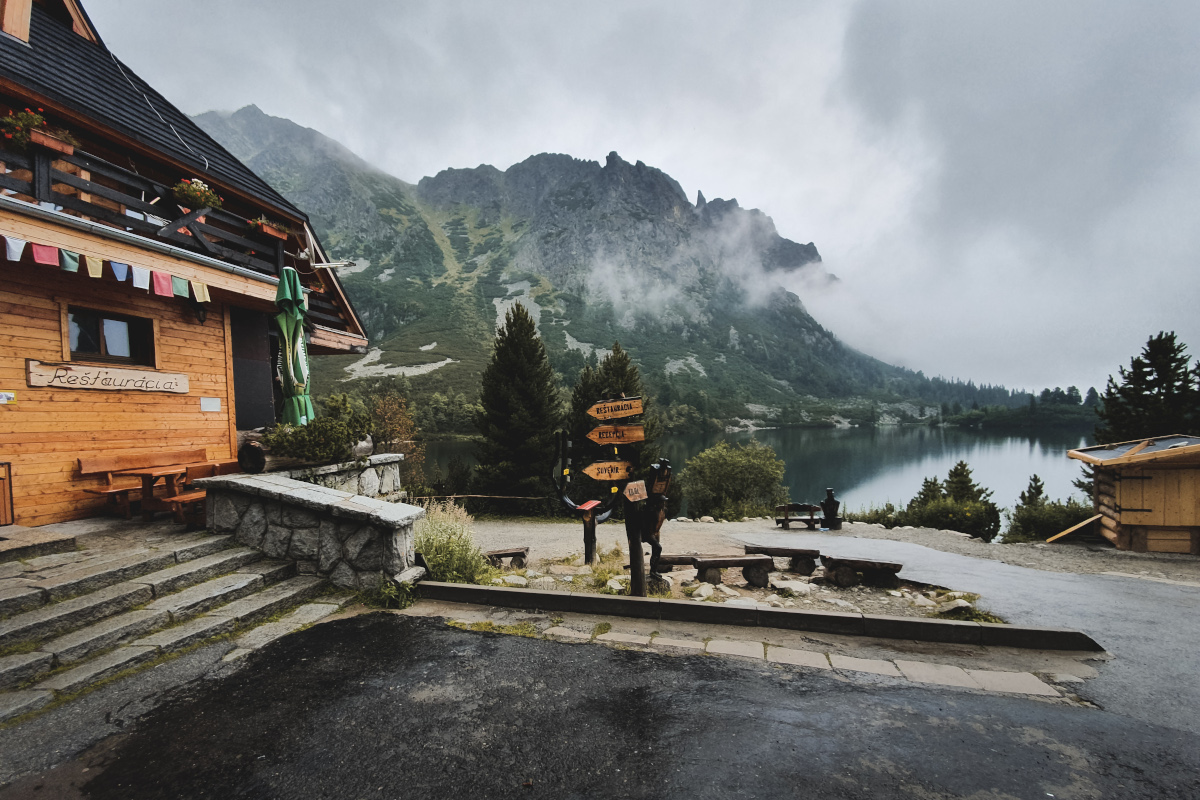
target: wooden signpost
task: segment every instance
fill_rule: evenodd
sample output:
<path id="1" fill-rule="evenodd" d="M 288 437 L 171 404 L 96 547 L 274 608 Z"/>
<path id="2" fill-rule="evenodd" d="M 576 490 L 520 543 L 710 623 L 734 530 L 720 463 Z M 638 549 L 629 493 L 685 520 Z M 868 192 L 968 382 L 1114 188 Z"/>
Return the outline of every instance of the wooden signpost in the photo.
<path id="1" fill-rule="evenodd" d="M 623 461 L 607 461 L 605 462 L 595 462 L 584 467 L 581 472 L 596 480 L 615 481 L 625 480 L 631 475 L 632 463 Z"/>
<path id="2" fill-rule="evenodd" d="M 598 444 L 605 445 L 627 444 L 645 441 L 645 428 L 641 425 L 612 425 L 606 426 L 602 425 L 595 428 L 587 433 L 587 438 Z"/>
<path id="3" fill-rule="evenodd" d="M 624 418 L 643 414 L 643 402 L 641 397 L 633 397 L 614 400 L 606 400 L 595 404 L 586 412 L 594 418 L 603 421 Z"/>
<path id="4" fill-rule="evenodd" d="M 630 502 L 636 502 L 647 499 L 648 495 L 645 482 L 644 480 L 628 482 L 623 492 L 624 497 Z"/>

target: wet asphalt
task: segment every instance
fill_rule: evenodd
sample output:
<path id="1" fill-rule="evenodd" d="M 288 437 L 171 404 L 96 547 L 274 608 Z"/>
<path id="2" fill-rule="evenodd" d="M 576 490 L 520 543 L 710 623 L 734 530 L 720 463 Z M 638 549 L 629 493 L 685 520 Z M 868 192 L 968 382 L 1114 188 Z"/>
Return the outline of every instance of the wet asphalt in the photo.
<path id="1" fill-rule="evenodd" d="M 156 798 L 718 798 L 741 797 L 900 798 L 1194 798 L 1200 795 L 1200 736 L 1079 705 L 922 687 L 887 679 L 849 682 L 832 674 L 705 655 L 678 656 L 455 630 L 440 620 L 376 613 L 326 623 L 277 641 L 218 679 L 197 680 L 129 727 L 63 765 L 0 790 L 0 798 L 79 798 L 137 800 Z"/>
<path id="2" fill-rule="evenodd" d="M 1077 693 L 1108 710 L 1148 723 L 1165 725 L 1193 733 L 1200 731 L 1200 588 L 1106 575 L 1055 573 L 939 551 L 911 543 L 792 531 L 786 534 L 761 533 L 736 536 L 747 543 L 816 548 L 827 554 L 903 563 L 901 577 L 981 594 L 980 607 L 1017 624 L 1077 629 L 1090 635 L 1113 656 L 1111 661 L 1097 666 L 1100 676 L 1087 682 Z"/>

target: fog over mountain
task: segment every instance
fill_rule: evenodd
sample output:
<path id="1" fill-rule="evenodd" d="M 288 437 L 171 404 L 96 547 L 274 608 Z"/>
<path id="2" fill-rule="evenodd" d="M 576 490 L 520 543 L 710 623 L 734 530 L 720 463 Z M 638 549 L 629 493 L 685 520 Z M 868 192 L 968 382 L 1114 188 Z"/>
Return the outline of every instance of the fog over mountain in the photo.
<path id="1" fill-rule="evenodd" d="M 1200 320 L 1190 307 L 1200 292 L 1200 234 L 1195 225 L 1200 151 L 1200 5 L 1186 0 L 969 3 L 915 2 L 610 2 L 602 7 L 529 1 L 487 5 L 453 0 L 432 4 L 213 1 L 198 15 L 190 6 L 138 0 L 91 0 L 87 7 L 109 47 L 189 113 L 253 105 L 320 131 L 389 173 L 415 181 L 448 168 L 490 164 L 502 172 L 536 153 L 563 153 L 602 164 L 610 151 L 656 167 L 677 180 L 686 197 L 733 198 L 767 211 L 784 239 L 818 243 L 824 268 L 841 279 L 827 293 L 804 295 L 807 310 L 854 347 L 914 369 L 1017 386 L 1098 385 L 1159 329 L 1173 329 L 1200 351 Z"/>

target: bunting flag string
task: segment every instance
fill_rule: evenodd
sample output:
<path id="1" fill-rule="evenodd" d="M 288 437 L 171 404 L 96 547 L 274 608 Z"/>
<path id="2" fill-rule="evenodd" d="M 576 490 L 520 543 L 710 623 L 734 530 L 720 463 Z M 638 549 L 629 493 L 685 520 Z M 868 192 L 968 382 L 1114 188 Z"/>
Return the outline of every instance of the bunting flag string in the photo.
<path id="1" fill-rule="evenodd" d="M 194 297 L 197 302 L 205 303 L 212 302 L 208 285 L 199 281 L 173 275 L 169 273 L 109 260 L 109 264 L 115 279 L 120 282 L 131 281 L 134 288 L 151 291 L 156 295 L 166 297 Z M 5 240 L 5 254 L 9 262 L 19 262 L 24 256 L 26 245 L 30 246 L 30 252 L 34 263 L 50 266 L 59 266 L 63 272 L 78 273 L 82 262 L 88 275 L 93 278 L 102 278 L 105 260 L 101 257 L 78 253 L 52 245 L 36 243 L 5 234 L 0 234 Z"/>
<path id="2" fill-rule="evenodd" d="M 34 263 L 50 266 L 59 266 L 59 250 L 57 247 L 33 243 L 31 247 Z"/>
<path id="3" fill-rule="evenodd" d="M 6 253 L 8 261 L 20 261 L 27 241 L 9 236 L 5 236 L 6 244 Z"/>

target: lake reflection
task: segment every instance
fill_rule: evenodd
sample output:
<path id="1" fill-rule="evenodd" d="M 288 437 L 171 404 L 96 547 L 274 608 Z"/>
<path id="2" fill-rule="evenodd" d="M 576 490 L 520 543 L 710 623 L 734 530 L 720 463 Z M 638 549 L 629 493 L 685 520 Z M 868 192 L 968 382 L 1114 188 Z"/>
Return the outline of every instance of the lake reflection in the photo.
<path id="1" fill-rule="evenodd" d="M 1079 462 L 1066 458 L 1066 451 L 1092 444 L 1090 436 L 1062 431 L 1047 431 L 1028 436 L 1000 435 L 951 428 L 946 429 L 917 426 L 896 426 L 876 428 L 767 430 L 737 434 L 676 435 L 663 438 L 661 449 L 678 470 L 693 455 L 721 440 L 744 443 L 752 437 L 772 447 L 786 463 L 785 483 L 794 502 L 820 502 L 826 487 L 833 487 L 846 508 L 854 509 L 891 502 L 903 505 L 917 493 L 925 476 L 944 479 L 949 469 L 960 459 L 970 464 L 976 482 L 994 491 L 993 500 L 1002 507 L 1012 508 L 1034 472 L 1043 479 L 1049 497 L 1060 500 L 1077 493 L 1071 482 L 1080 476 Z M 444 475 L 449 461 L 455 454 L 473 463 L 471 444 L 463 441 L 434 441 L 427 444 L 427 471 L 437 462 Z"/>

